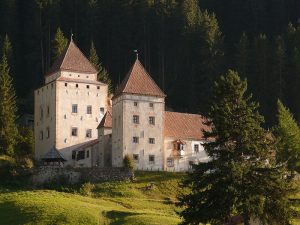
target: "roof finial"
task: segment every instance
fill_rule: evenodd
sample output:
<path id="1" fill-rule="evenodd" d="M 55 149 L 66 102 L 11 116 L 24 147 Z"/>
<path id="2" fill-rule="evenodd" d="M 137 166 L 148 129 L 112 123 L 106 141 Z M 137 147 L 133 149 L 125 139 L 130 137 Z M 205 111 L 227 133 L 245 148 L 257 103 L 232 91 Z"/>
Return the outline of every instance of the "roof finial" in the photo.
<path id="1" fill-rule="evenodd" d="M 70 37 L 71 41 L 73 41 L 73 33 L 71 28 L 71 39 Z"/>
<path id="2" fill-rule="evenodd" d="M 139 57 L 138 50 L 137 49 L 133 51 L 136 53 L 136 58 L 138 61 Z"/>

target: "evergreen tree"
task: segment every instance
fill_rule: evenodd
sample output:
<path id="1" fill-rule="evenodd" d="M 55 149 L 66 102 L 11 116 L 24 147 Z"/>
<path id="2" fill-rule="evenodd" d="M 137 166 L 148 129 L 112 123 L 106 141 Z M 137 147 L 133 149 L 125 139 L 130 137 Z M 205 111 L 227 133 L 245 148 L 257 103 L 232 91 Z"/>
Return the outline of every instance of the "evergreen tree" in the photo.
<path id="1" fill-rule="evenodd" d="M 18 134 L 16 124 L 16 118 L 17 108 L 15 91 L 13 87 L 13 83 L 12 79 L 9 74 L 9 67 L 7 62 L 7 58 L 4 54 L 0 66 L 0 154 L 14 155 L 15 147 L 17 143 Z"/>
<path id="2" fill-rule="evenodd" d="M 288 168 L 293 175 L 294 170 L 300 172 L 300 129 L 292 115 L 290 111 L 284 106 L 279 99 L 277 104 L 278 110 L 278 115 L 277 113 L 278 124 L 275 129 L 275 133 L 277 138 L 277 148 L 278 152 L 277 154 L 277 158 L 279 162 L 287 163 Z"/>
<path id="3" fill-rule="evenodd" d="M 9 61 L 10 59 L 11 61 L 12 53 L 12 45 L 7 34 L 6 33 L 2 46 L 2 55 L 5 55 Z"/>
<path id="4" fill-rule="evenodd" d="M 63 51 L 67 46 L 68 42 L 68 40 L 64 35 L 60 28 L 58 28 L 56 32 L 55 37 L 53 41 L 53 52 L 54 60 L 58 58 Z"/>
<path id="5" fill-rule="evenodd" d="M 98 74 L 97 79 L 102 82 L 108 85 L 108 89 L 109 93 L 112 93 L 113 89 L 112 85 L 112 81 L 110 80 L 109 75 L 107 71 L 103 66 L 97 54 L 95 46 L 92 40 L 90 50 L 90 55 L 89 59 L 90 61 L 94 66 L 98 72 Z"/>
<path id="6" fill-rule="evenodd" d="M 237 70 L 242 77 L 248 77 L 248 76 L 250 72 L 250 63 L 251 65 L 250 58 L 250 43 L 248 38 L 246 34 L 244 33 L 243 33 L 236 47 L 237 48 L 236 59 L 236 64 Z"/>
<path id="7" fill-rule="evenodd" d="M 230 70 L 226 76 L 221 76 L 215 84 L 210 109 L 207 117 L 212 130 L 204 133 L 207 139 L 215 141 L 209 142 L 204 145 L 206 153 L 210 156 L 211 161 L 195 165 L 194 170 L 183 183 L 183 186 L 191 187 L 191 193 L 179 197 L 179 206 L 184 207 L 183 211 L 180 214 L 184 220 L 181 224 L 197 224 L 202 223 L 219 224 L 223 224 L 229 221 L 230 217 L 236 215 L 242 215 L 244 219 L 244 224 L 249 225 L 249 221 L 251 217 L 260 219 L 263 224 L 271 224 L 276 225 L 288 223 L 293 211 L 289 203 L 288 197 L 293 189 L 291 181 L 284 179 L 284 167 L 279 167 L 272 155 L 274 148 L 273 142 L 274 138 L 264 130 L 261 126 L 264 120 L 257 110 L 258 104 L 250 100 L 252 95 L 246 96 L 247 84 L 246 80 L 241 80 L 237 73 Z"/>

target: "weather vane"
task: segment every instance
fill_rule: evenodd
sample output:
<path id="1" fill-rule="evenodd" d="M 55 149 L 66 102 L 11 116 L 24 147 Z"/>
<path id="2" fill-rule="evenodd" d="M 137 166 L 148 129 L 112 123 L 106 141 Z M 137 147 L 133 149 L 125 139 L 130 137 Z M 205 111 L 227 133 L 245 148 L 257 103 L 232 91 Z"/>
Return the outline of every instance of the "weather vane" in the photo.
<path id="1" fill-rule="evenodd" d="M 137 49 L 133 51 L 136 53 L 136 58 L 138 61 L 139 53 L 138 55 L 138 50 Z"/>

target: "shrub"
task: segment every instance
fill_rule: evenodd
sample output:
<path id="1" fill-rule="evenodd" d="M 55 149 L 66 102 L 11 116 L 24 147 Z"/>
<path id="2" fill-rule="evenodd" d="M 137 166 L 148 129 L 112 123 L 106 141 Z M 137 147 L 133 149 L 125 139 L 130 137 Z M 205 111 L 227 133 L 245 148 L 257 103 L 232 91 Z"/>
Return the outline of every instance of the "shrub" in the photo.
<path id="1" fill-rule="evenodd" d="M 131 157 L 127 154 L 124 156 L 123 163 L 124 167 L 129 170 L 132 171 L 134 167 L 134 163 Z"/>
<path id="2" fill-rule="evenodd" d="M 80 187 L 79 192 L 81 195 L 87 196 L 91 196 L 93 193 L 94 188 L 95 190 L 95 185 L 89 182 L 87 183 L 85 183 Z"/>

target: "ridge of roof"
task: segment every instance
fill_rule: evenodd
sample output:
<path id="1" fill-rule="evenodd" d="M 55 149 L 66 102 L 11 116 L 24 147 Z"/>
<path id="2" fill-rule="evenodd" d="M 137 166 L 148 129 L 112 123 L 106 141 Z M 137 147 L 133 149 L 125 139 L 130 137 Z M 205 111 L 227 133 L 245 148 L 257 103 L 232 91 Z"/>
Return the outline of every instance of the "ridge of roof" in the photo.
<path id="1" fill-rule="evenodd" d="M 62 70 L 86 73 L 91 73 L 89 74 L 97 73 L 96 69 L 78 47 L 74 42 L 72 38 L 66 47 L 60 55 L 55 61 L 52 66 L 45 75 L 48 76 L 54 73 Z"/>
<path id="2" fill-rule="evenodd" d="M 154 80 L 149 74 L 138 59 L 136 59 L 136 60 L 123 80 L 121 84 L 117 90 L 113 98 L 113 99 L 119 96 L 124 93 L 131 94 L 146 95 L 151 96 L 166 97 L 166 95 L 159 87 Z"/>

